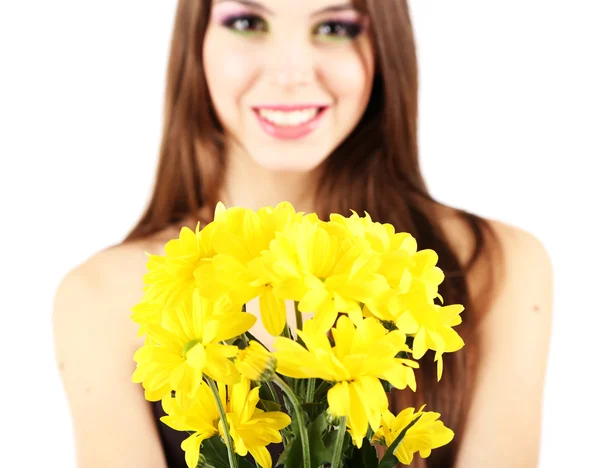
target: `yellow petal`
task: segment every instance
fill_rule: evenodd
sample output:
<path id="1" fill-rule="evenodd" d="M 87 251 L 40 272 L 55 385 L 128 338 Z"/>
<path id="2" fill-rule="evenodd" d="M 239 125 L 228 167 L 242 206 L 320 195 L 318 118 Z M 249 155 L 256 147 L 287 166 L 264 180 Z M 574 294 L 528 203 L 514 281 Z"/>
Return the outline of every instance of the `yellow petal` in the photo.
<path id="1" fill-rule="evenodd" d="M 262 322 L 267 332 L 273 336 L 279 336 L 283 332 L 286 322 L 286 312 L 285 301 L 275 295 L 272 287 L 265 287 L 259 298 L 259 304 Z"/>
<path id="2" fill-rule="evenodd" d="M 215 207 L 214 220 L 217 221 L 226 213 L 227 209 L 224 204 L 220 201 L 219 201 Z"/>
<path id="3" fill-rule="evenodd" d="M 417 333 L 419 329 L 419 325 L 417 321 L 416 321 L 411 313 L 407 311 L 401 314 L 395 321 L 396 327 L 402 332 L 406 334 L 413 334 Z"/>
<path id="4" fill-rule="evenodd" d="M 277 361 L 277 372 L 293 378 L 306 378 L 315 377 L 312 372 L 315 365 L 314 356 L 298 343 L 292 340 L 282 337 L 276 337 L 274 341 L 274 347 L 276 351 L 273 354 Z"/>
<path id="5" fill-rule="evenodd" d="M 307 291 L 299 302 L 298 309 L 302 312 L 306 313 L 313 312 L 321 308 L 324 302 L 328 300 L 330 296 L 329 292 L 328 292 L 323 285 L 318 288 L 314 288 Z"/>
<path id="6" fill-rule="evenodd" d="M 369 424 L 366 409 L 365 411 L 364 403 L 361 398 L 356 389 L 356 385 L 350 384 L 348 390 L 350 398 L 350 409 L 348 419 L 354 444 L 359 448 L 362 446 L 363 439 L 366 435 Z"/>
<path id="7" fill-rule="evenodd" d="M 350 412 L 350 398 L 348 382 L 344 381 L 338 383 L 328 391 L 327 398 L 330 411 L 332 415 L 339 417 L 347 416 Z"/>
<path id="8" fill-rule="evenodd" d="M 445 344 L 445 352 L 454 352 L 459 350 L 463 348 L 465 344 L 463 340 L 454 329 L 448 327 L 444 327 L 440 332 Z"/>
<path id="9" fill-rule="evenodd" d="M 387 397 L 379 379 L 372 377 L 362 377 L 351 384 L 363 404 L 369 424 L 374 431 L 378 430 L 380 426 L 381 415 L 388 407 L 388 402 Z"/>
<path id="10" fill-rule="evenodd" d="M 335 323 L 338 316 L 338 312 L 335 308 L 326 306 L 320 309 L 315 315 L 311 321 L 316 325 L 316 329 L 323 337 L 330 330 Z M 331 302 L 327 302 L 326 304 L 331 304 Z"/>
<path id="11" fill-rule="evenodd" d="M 231 412 L 239 416 L 243 420 L 249 419 L 247 414 L 244 413 L 249 393 L 258 393 L 259 387 L 255 387 L 252 392 L 250 392 L 250 380 L 242 377 L 239 383 L 236 384 L 231 387 L 230 404 Z M 254 395 L 255 399 L 258 395 Z"/>
<path id="12" fill-rule="evenodd" d="M 414 339 L 413 344 L 413 359 L 420 359 L 424 355 L 427 350 L 426 343 L 426 336 L 427 334 L 426 330 L 422 327 L 417 334 Z"/>
<path id="13" fill-rule="evenodd" d="M 206 365 L 206 354 L 204 346 L 200 343 L 196 343 L 186 354 L 186 358 L 187 364 L 193 368 L 201 372 Z"/>
<path id="14" fill-rule="evenodd" d="M 204 439 L 199 433 L 195 433 L 186 439 L 181 443 L 181 447 L 185 452 L 185 460 L 188 468 L 196 468 L 198 464 L 200 449 L 201 444 Z"/>
<path id="15" fill-rule="evenodd" d="M 219 315 L 214 317 L 215 320 L 218 320 L 220 325 L 219 330 L 214 337 L 212 341 L 214 342 L 218 342 L 239 336 L 249 330 L 256 322 L 256 317 L 248 313 L 240 312 L 238 313 L 232 313 Z"/>
<path id="16" fill-rule="evenodd" d="M 230 359 L 236 355 L 238 351 L 238 347 L 216 344 L 210 344 L 205 348 L 207 357 L 206 365 L 204 369 L 204 373 L 214 380 L 225 383 L 233 384 L 239 381 L 240 375 L 234 364 Z"/>
<path id="17" fill-rule="evenodd" d="M 255 460 L 261 468 L 271 468 L 272 464 L 272 459 L 270 454 L 266 447 L 262 446 L 263 447 L 254 447 L 249 449 L 249 451 Z"/>
<path id="18" fill-rule="evenodd" d="M 351 321 L 342 316 L 338 321 L 335 328 L 332 329 L 333 337 L 335 341 L 335 352 L 337 357 L 341 360 L 350 353 L 353 339 L 355 332 L 355 327 Z"/>

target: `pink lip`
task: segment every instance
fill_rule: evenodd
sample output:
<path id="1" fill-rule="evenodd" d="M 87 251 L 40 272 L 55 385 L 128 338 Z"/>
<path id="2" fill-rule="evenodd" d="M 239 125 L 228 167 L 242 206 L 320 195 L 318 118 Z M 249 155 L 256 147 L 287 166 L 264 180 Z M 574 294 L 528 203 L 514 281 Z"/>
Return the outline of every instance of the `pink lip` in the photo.
<path id="1" fill-rule="evenodd" d="M 262 128 L 268 135 L 279 139 L 292 140 L 303 138 L 318 128 L 324 116 L 328 110 L 330 106 L 308 105 L 299 105 L 295 106 L 287 105 L 278 105 L 276 106 L 262 106 L 253 108 L 255 114 Z M 318 114 L 311 120 L 296 126 L 288 127 L 278 126 L 262 118 L 259 113 L 259 109 L 264 109 L 286 111 L 290 111 L 301 110 L 314 107 L 319 108 Z"/>
<path id="2" fill-rule="evenodd" d="M 301 105 L 268 105 L 254 106 L 252 109 L 256 111 L 260 109 L 273 110 L 286 111 L 305 110 L 303 109 L 317 108 L 322 109 L 328 107 L 327 105 L 317 104 L 303 104 Z"/>

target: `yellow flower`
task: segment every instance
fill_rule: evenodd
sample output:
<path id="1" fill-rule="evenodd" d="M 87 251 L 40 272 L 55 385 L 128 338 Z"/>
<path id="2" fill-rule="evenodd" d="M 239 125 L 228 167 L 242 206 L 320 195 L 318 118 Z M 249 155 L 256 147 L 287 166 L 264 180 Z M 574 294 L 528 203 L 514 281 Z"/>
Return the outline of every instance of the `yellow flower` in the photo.
<path id="1" fill-rule="evenodd" d="M 217 381 L 233 383 L 240 377 L 231 359 L 238 353 L 238 347 L 220 344 L 221 342 L 240 335 L 248 330 L 256 321 L 255 317 L 247 313 L 234 311 L 230 308 L 220 307 L 205 299 L 195 290 L 190 308 L 183 301 L 178 308 L 165 311 L 161 325 L 147 325 L 148 341 L 134 355 L 137 366 L 132 378 L 134 382 L 141 383 L 145 389 L 146 399 L 150 401 L 158 401 L 175 389 L 177 399 L 182 404 L 192 398 L 200 385 L 204 374 Z"/>
<path id="2" fill-rule="evenodd" d="M 394 227 L 388 224 L 373 223 L 368 214 L 362 218 L 355 213 L 349 219 L 336 214 L 331 215 L 331 223 L 338 231 L 342 230 L 367 241 L 374 250 L 381 254 L 381 262 L 377 273 L 386 278 L 389 287 L 380 294 L 367 298 L 362 312 L 366 316 L 374 316 L 381 320 L 394 322 L 399 331 L 414 338 L 413 349 L 413 358 L 420 359 L 428 349 L 436 351 L 435 360 L 438 364 L 438 380 L 442 378 L 443 367 L 442 353 L 456 351 L 464 347 L 464 342 L 452 327 L 461 323 L 460 314 L 464 308 L 460 305 L 451 305 L 444 307 L 434 304 L 435 297 L 443 301 L 437 290 L 444 278 L 442 270 L 437 266 L 438 256 L 435 251 L 428 249 L 417 251 L 416 239 L 408 233 L 395 233 Z"/>
<path id="3" fill-rule="evenodd" d="M 221 203 L 217 208 L 215 219 L 217 225 L 213 239 L 216 254 L 209 263 L 196 270 L 197 282 L 208 286 L 201 286 L 201 292 L 209 297 L 227 296 L 231 302 L 238 304 L 246 303 L 254 298 L 259 297 L 261 318 L 266 329 L 270 334 L 277 336 L 283 331 L 285 324 L 285 301 L 273 293 L 272 275 L 260 259 L 262 252 L 268 250 L 270 242 L 281 232 L 301 218 L 302 213 L 296 213 L 291 203 L 283 202 L 274 208 L 268 207 L 262 208 L 255 212 L 253 210 L 237 207 L 226 209 Z M 215 281 L 219 285 L 215 288 Z"/>
<path id="4" fill-rule="evenodd" d="M 381 263 L 380 257 L 365 241 L 347 234 L 341 234 L 329 224 L 312 217 L 304 217 L 301 221 L 291 226 L 275 239 L 270 246 L 270 251 L 263 256 L 263 260 L 268 264 L 277 277 L 273 284 L 275 293 L 278 297 L 299 302 L 298 309 L 304 313 L 315 312 L 314 318 L 322 333 L 328 331 L 334 323 L 339 312 L 348 313 L 354 322 L 359 322 L 362 318 L 361 303 L 378 296 L 388 288 L 385 278 L 376 273 Z"/>
<path id="5" fill-rule="evenodd" d="M 395 228 L 390 224 L 382 224 L 377 222 L 373 222 L 369 214 L 366 212 L 364 217 L 360 217 L 355 211 L 351 210 L 353 215 L 348 218 L 336 213 L 330 215 L 330 222 L 333 227 L 347 232 L 352 235 L 368 241 L 372 248 L 381 254 L 397 248 L 401 240 L 395 232 Z M 403 233 L 400 237 L 409 236 L 409 234 Z"/>
<path id="6" fill-rule="evenodd" d="M 392 225 L 373 222 L 367 212 L 363 218 L 354 213 L 351 217 L 346 218 L 338 214 L 331 214 L 331 226 L 338 231 L 343 231 L 368 242 L 372 249 L 381 254 L 381 263 L 378 273 L 384 276 L 388 282 L 389 288 L 380 297 L 372 297 L 365 301 L 368 305 L 367 314 L 372 314 L 383 320 L 394 321 L 412 305 L 416 311 L 425 303 L 432 303 L 435 298 L 442 299 L 438 292 L 438 287 L 444 279 L 444 275 L 441 269 L 436 266 L 438 259 L 437 253 L 431 249 L 417 250 L 417 241 L 410 233 L 404 232 L 397 233 Z M 405 333 L 411 332 L 401 329 Z"/>
<path id="7" fill-rule="evenodd" d="M 393 225 L 373 222 L 367 212 L 364 217 L 359 217 L 354 211 L 352 216 L 347 218 L 337 214 L 331 214 L 331 227 L 339 232 L 346 232 L 353 236 L 365 240 L 373 250 L 381 254 L 381 262 L 378 273 L 384 276 L 391 288 L 400 292 L 407 292 L 411 284 L 412 275 L 411 271 L 418 268 L 418 258 L 412 258 L 417 252 L 417 244 L 415 238 L 407 232 L 396 233 Z"/>
<path id="8" fill-rule="evenodd" d="M 198 464 L 201 447 L 203 441 L 219 433 L 218 424 L 220 417 L 216 402 L 211 390 L 205 382 L 200 383 L 196 396 L 185 409 L 176 400 L 169 395 L 162 398 L 162 405 L 164 410 L 167 415 L 160 418 L 161 421 L 175 430 L 193 432 L 189 437 L 182 442 L 181 447 L 185 453 L 185 459 L 189 468 L 195 468 Z"/>
<path id="9" fill-rule="evenodd" d="M 266 446 L 272 443 L 279 443 L 283 440 L 279 431 L 291 424 L 291 418 L 285 413 L 276 411 L 267 412 L 255 407 L 259 401 L 259 387 L 250 388 L 250 380 L 243 377 L 238 383 L 233 385 L 218 384 L 219 397 L 225 410 L 229 431 L 233 441 L 235 452 L 244 457 L 250 453 L 260 466 L 271 468 L 272 460 Z M 197 467 L 202 441 L 219 433 L 224 440 L 226 436 L 214 395 L 207 384 L 202 382 L 198 389 L 197 396 L 185 409 L 175 399 L 168 396 L 162 399 L 163 407 L 167 415 L 160 419 L 174 430 L 195 432 L 182 443 L 188 468 Z"/>
<path id="10" fill-rule="evenodd" d="M 190 299 L 193 291 L 198 286 L 194 275 L 195 270 L 205 261 L 214 255 L 214 250 L 212 246 L 212 235 L 215 225 L 208 225 L 200 232 L 200 223 L 198 223 L 195 232 L 185 226 L 181 229 L 179 237 L 168 241 L 165 246 L 165 255 L 154 255 L 148 254 L 147 271 L 143 278 L 145 285 L 145 300 L 150 303 L 157 303 L 162 304 L 166 307 L 178 306 L 181 301 Z"/>
<path id="11" fill-rule="evenodd" d="M 253 339 L 245 349 L 240 350 L 236 358 L 235 365 L 242 376 L 254 381 L 270 381 L 275 373 L 276 363 L 276 358 L 259 343 Z"/>
<path id="12" fill-rule="evenodd" d="M 416 385 L 413 368 L 417 368 L 418 364 L 413 361 L 396 357 L 399 352 L 409 350 L 404 334 L 396 330 L 389 332 L 376 318 L 368 318 L 361 320 L 356 327 L 348 317 L 341 316 L 332 332 L 335 343 L 333 349 L 327 336 L 321 332 L 313 320 L 308 320 L 298 333 L 306 345 L 306 349 L 295 341 L 281 337 L 275 339 L 275 356 L 277 360 L 277 372 L 293 378 L 317 378 L 336 383 L 327 394 L 330 413 L 334 416 L 340 417 L 347 416 L 351 435 L 355 444 L 360 448 L 369 424 L 374 431 L 379 430 L 381 415 L 388 407 L 388 401 L 380 379 L 386 380 L 399 389 L 409 387 L 415 391 Z"/>
<path id="13" fill-rule="evenodd" d="M 130 317 L 134 322 L 140 325 L 138 333 L 140 337 L 146 334 L 146 327 L 149 325 L 160 325 L 162 318 L 162 312 L 164 308 L 162 304 L 150 302 L 144 298 L 130 310 L 132 313 Z"/>
<path id="14" fill-rule="evenodd" d="M 441 269 L 436 266 L 438 257 L 434 250 L 427 249 L 416 252 L 416 242 L 412 236 L 404 237 L 400 247 L 396 250 L 387 252 L 383 255 L 382 266 L 379 272 L 387 279 L 390 289 L 386 291 L 380 296 L 367 301 L 367 310 L 382 320 L 398 322 L 401 315 L 407 311 L 419 311 L 424 304 L 433 304 L 435 298 L 439 298 L 443 303 L 443 299 L 438 292 L 438 287 L 443 281 L 444 275 Z M 409 335 L 411 332 L 402 328 L 399 322 L 397 327 Z"/>
<path id="15" fill-rule="evenodd" d="M 266 446 L 272 443 L 280 443 L 282 439 L 280 432 L 292 422 L 287 414 L 277 411 L 266 412 L 256 407 L 259 400 L 259 386 L 250 390 L 250 380 L 243 377 L 240 382 L 228 388 L 229 392 L 226 410 L 230 433 L 233 440 L 235 452 L 242 456 L 246 456 L 248 452 L 252 455 L 257 463 L 264 468 L 272 468 L 272 458 Z"/>
<path id="16" fill-rule="evenodd" d="M 427 299 L 433 301 L 438 295 L 438 286 L 444 281 L 444 274 L 442 270 L 436 266 L 439 258 L 436 252 L 430 249 L 424 249 L 415 253 L 411 258 L 415 263 L 409 269 L 411 277 L 411 290 L 417 292 L 421 291 L 426 295 Z"/>
<path id="17" fill-rule="evenodd" d="M 215 222 L 219 223 L 214 240 L 214 245 L 216 253 L 233 257 L 242 264 L 246 264 L 261 255 L 263 251 L 268 250 L 270 242 L 276 237 L 276 233 L 281 232 L 288 226 L 301 218 L 301 213 L 296 213 L 291 203 L 283 202 L 274 207 L 264 207 L 256 211 L 239 207 L 234 207 L 227 209 L 220 202 L 215 215 Z"/>
<path id="18" fill-rule="evenodd" d="M 419 411 L 415 413 L 414 408 L 407 408 L 395 416 L 387 409 L 381 418 L 382 426 L 372 438 L 389 447 L 401 432 L 415 419 L 420 416 L 419 420 L 407 431 L 403 439 L 393 453 L 401 463 L 408 465 L 412 462 L 414 453 L 418 452 L 422 458 L 428 458 L 432 450 L 448 444 L 454 438 L 454 431 L 444 426 L 443 422 L 439 420 L 440 414 L 435 412 L 423 412 L 424 404 Z"/>
<path id="19" fill-rule="evenodd" d="M 436 351 L 434 359 L 437 363 L 437 377 L 439 382 L 443 371 L 443 353 L 459 351 L 464 345 L 464 341 L 452 327 L 461 323 L 460 313 L 465 309 L 461 304 L 442 306 L 421 301 L 417 307 L 413 304 L 407 311 L 399 316 L 395 322 L 399 329 L 406 333 L 415 336 L 412 347 L 414 359 L 420 359 L 428 349 Z"/>

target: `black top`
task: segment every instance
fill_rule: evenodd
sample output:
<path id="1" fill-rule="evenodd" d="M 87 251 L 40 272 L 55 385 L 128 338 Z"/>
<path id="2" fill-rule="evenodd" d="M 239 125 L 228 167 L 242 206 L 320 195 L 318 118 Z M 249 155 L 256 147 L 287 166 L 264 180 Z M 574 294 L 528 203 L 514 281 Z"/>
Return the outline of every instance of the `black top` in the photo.
<path id="1" fill-rule="evenodd" d="M 177 431 L 171 428 L 161 421 L 160 418 L 166 415 L 162 407 L 161 401 L 151 403 L 153 414 L 158 428 L 163 449 L 166 458 L 167 464 L 169 468 L 187 468 L 183 449 L 181 448 L 181 444 L 189 435 L 187 432 Z"/>

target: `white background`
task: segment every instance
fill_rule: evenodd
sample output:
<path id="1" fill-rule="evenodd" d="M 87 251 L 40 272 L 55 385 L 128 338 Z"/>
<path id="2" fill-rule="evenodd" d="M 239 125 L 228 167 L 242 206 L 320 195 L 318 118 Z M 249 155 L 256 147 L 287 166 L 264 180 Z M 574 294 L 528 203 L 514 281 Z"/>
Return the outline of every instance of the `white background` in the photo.
<path id="1" fill-rule="evenodd" d="M 0 428 L 3 433 L 0 466 L 25 467 L 30 454 L 54 466 L 75 467 L 70 418 L 54 361 L 50 323 L 52 298 L 59 279 L 71 268 L 95 252 L 121 240 L 142 211 L 151 186 L 159 144 L 165 69 L 175 1 L 109 0 L 98 2 L 67 0 L 14 2 L 0 1 L 0 168 L 2 307 L 0 338 L 2 369 Z M 597 387 L 591 382 L 597 371 L 596 353 L 600 310 L 594 293 L 598 290 L 598 231 L 595 224 L 600 200 L 595 164 L 600 156 L 600 5 L 592 0 L 549 1 L 517 0 L 494 1 L 412 1 L 421 65 L 421 109 L 420 136 L 424 173 L 434 195 L 448 203 L 525 228 L 542 240 L 552 256 L 555 273 L 555 322 L 545 402 L 541 467 L 586 466 L 597 457 L 600 413 Z"/>

